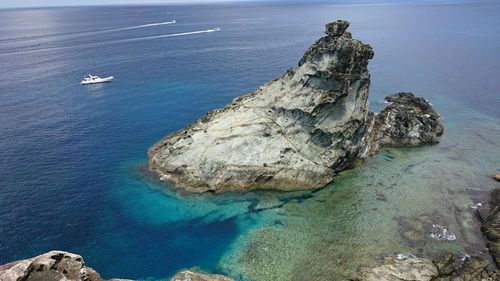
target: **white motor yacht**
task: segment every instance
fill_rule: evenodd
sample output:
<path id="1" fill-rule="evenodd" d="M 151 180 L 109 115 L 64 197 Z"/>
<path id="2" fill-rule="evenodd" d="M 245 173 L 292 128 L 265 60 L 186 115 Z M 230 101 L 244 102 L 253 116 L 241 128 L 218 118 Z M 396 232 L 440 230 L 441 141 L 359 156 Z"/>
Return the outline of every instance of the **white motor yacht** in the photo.
<path id="1" fill-rule="evenodd" d="M 103 83 L 111 81 L 114 77 L 112 76 L 107 77 L 103 78 L 100 77 L 95 75 L 88 74 L 88 75 L 84 77 L 85 78 L 81 81 L 81 85 L 86 85 L 90 84 Z"/>

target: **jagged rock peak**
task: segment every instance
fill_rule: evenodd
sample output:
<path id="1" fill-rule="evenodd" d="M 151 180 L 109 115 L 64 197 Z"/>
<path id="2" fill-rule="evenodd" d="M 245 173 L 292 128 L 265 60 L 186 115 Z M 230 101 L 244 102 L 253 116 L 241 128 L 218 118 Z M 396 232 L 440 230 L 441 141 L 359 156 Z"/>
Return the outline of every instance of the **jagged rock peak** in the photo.
<path id="1" fill-rule="evenodd" d="M 326 36 L 321 38 L 312 45 L 306 52 L 303 57 L 299 62 L 299 66 L 308 61 L 314 60 L 314 58 L 332 52 L 339 52 L 339 58 L 349 58 L 343 55 L 347 53 L 355 55 L 352 61 L 341 61 L 343 68 L 339 68 L 340 73 L 345 73 L 345 66 L 350 66 L 351 63 L 360 64 L 355 67 L 360 70 L 365 70 L 368 64 L 369 59 L 373 58 L 374 54 L 372 47 L 367 44 L 363 44 L 361 41 L 353 39 L 351 33 L 346 31 L 349 26 L 349 22 L 344 20 L 338 20 L 334 22 L 326 24 L 325 29 Z"/>
<path id="2" fill-rule="evenodd" d="M 329 23 L 326 24 L 325 33 L 326 34 L 330 36 L 339 37 L 337 36 L 342 36 L 349 26 L 350 24 L 348 21 L 344 20 L 337 20 L 337 21 Z"/>
<path id="3" fill-rule="evenodd" d="M 197 192 L 219 192 L 231 190 L 270 189 L 291 190 L 322 187 L 331 181 L 335 173 L 353 165 L 364 148 L 365 135 L 367 131 L 368 97 L 370 78 L 367 66 L 373 55 L 372 47 L 357 40 L 342 36 L 338 37 L 327 36 L 320 39 L 307 50 L 298 67 L 287 70 L 281 77 L 266 84 L 250 94 L 236 98 L 226 107 L 209 113 L 184 129 L 168 136 L 149 149 L 150 168 L 158 173 L 162 179 L 172 182 L 178 187 Z M 341 21 L 328 25 L 338 34 L 348 26 L 347 22 Z"/>

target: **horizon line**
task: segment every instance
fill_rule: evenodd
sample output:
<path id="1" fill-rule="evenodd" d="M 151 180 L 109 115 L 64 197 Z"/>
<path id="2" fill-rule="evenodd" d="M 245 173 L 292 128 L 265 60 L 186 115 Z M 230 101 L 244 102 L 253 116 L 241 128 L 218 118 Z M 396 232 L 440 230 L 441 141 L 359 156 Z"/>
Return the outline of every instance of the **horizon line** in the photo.
<path id="1" fill-rule="evenodd" d="M 188 0 L 184 1 L 180 0 L 175 0 L 171 2 L 160 2 L 138 3 L 94 3 L 90 4 L 80 3 L 76 4 L 50 5 L 36 5 L 32 6 L 28 5 L 12 6 L 6 6 L 4 7 L 0 5 L 0 10 L 21 9 L 32 9 L 55 8 L 90 7 L 103 7 L 126 6 L 168 6 L 197 5 L 202 5 L 225 4 L 231 3 L 235 4 L 250 3 L 254 2 L 259 3 L 265 2 L 272 3 L 281 3 L 285 2 L 292 3 L 312 3 L 312 2 L 329 4 L 334 5 L 366 5 L 389 4 L 446 4 L 469 3 L 474 3 L 477 1 L 467 0 L 404 0 L 400 1 L 396 0 L 376 0 L 372 1 L 368 0 L 356 0 L 352 1 L 346 0 L 293 0 L 290 1 L 284 0 L 210 0 L 206 1 L 194 0 Z M 480 0 L 476 2 L 495 2 L 495 0 Z"/>

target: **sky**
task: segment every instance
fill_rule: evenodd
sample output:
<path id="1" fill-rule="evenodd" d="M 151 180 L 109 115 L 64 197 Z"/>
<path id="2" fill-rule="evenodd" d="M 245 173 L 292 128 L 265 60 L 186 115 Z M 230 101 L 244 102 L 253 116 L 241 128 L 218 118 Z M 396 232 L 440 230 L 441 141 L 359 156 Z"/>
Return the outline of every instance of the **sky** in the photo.
<path id="1" fill-rule="evenodd" d="M 211 2 L 234 1 L 246 1 L 244 0 L 0 0 L 0 8 L 27 7 L 57 6 L 89 5 L 119 4 L 139 4 L 172 3 L 198 3 Z"/>

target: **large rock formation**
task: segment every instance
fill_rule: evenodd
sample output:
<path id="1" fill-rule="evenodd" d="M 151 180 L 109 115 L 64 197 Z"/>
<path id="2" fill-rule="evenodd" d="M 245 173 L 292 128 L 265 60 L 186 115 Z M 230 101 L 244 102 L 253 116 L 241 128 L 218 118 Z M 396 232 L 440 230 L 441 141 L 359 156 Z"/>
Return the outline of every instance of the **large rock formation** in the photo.
<path id="1" fill-rule="evenodd" d="M 326 25 L 326 36 L 314 43 L 306 52 L 296 68 L 287 70 L 283 76 L 266 84 L 250 94 L 236 98 L 226 107 L 211 112 L 186 128 L 168 136 L 154 145 L 149 151 L 149 168 L 157 172 L 162 178 L 188 190 L 198 192 L 210 191 L 217 192 L 232 190 L 265 189 L 291 190 L 322 187 L 329 183 L 337 172 L 353 166 L 358 159 L 375 151 L 380 147 L 368 137 L 386 140 L 377 133 L 369 133 L 374 124 L 373 114 L 368 112 L 368 96 L 370 77 L 367 66 L 374 53 L 370 46 L 352 38 L 350 33 L 345 32 L 350 23 L 340 20 Z M 438 125 L 407 129 L 404 125 L 396 126 L 395 130 L 405 129 L 401 134 L 412 134 L 409 138 L 411 145 L 417 145 L 413 135 L 416 129 L 420 135 L 422 130 L 438 130 Z M 395 118 L 389 118 L 378 123 L 406 121 Z M 435 142 L 436 138 L 423 137 L 420 142 Z M 387 127 L 380 124 L 373 128 L 388 131 Z M 399 136 L 397 132 L 391 130 L 393 141 Z M 413 121 L 414 115 L 404 115 Z M 416 114 L 427 111 L 419 109 Z"/>
<path id="2" fill-rule="evenodd" d="M 52 251 L 33 258 L 14 262 L 0 266 L 0 281 L 87 281 L 103 281 L 99 274 L 91 268 L 85 266 L 83 258 L 79 255 L 61 251 Z M 111 279 L 115 281 L 124 280 L 122 279 Z"/>

